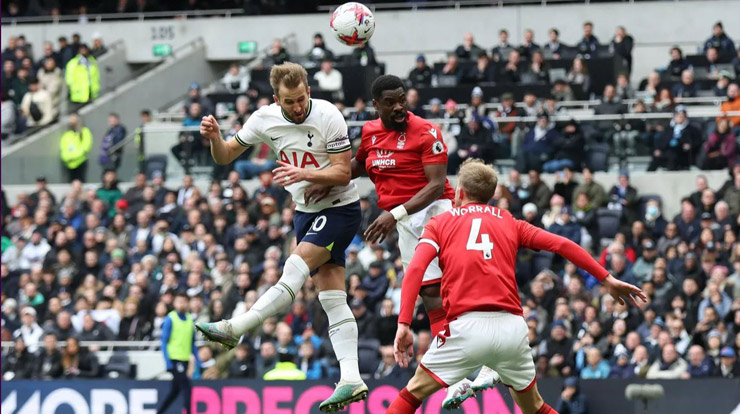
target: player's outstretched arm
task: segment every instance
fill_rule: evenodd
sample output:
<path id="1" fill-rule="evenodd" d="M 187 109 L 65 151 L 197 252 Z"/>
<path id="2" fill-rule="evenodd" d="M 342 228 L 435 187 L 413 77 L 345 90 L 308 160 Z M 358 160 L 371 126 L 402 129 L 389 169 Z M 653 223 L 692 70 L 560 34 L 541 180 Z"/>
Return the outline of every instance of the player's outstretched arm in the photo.
<path id="1" fill-rule="evenodd" d="M 621 304 L 624 304 L 626 299 L 637 307 L 636 297 L 640 298 L 643 302 L 647 302 L 647 298 L 642 290 L 635 286 L 621 281 L 610 275 L 608 271 L 592 258 L 588 252 L 575 243 L 565 238 L 534 227 L 524 222 L 519 222 L 520 228 L 520 237 L 524 240 L 523 246 L 539 250 L 544 250 L 556 253 L 564 257 L 577 266 L 592 274 L 604 284 L 611 296 Z"/>
<path id="2" fill-rule="evenodd" d="M 438 254 L 436 247 L 422 240 L 418 245 L 407 270 L 404 275 L 402 286 L 401 306 L 399 315 L 397 332 L 394 344 L 394 356 L 398 364 L 402 367 L 407 367 L 409 362 L 409 357 L 413 357 L 413 336 L 410 330 L 410 324 L 413 316 L 414 306 L 421 287 L 424 273 L 432 261 Z"/>
<path id="3" fill-rule="evenodd" d="M 238 143 L 237 139 L 233 139 L 227 142 L 223 140 L 218 122 L 211 114 L 202 118 L 200 129 L 200 134 L 209 139 L 213 158 L 216 163 L 220 165 L 225 165 L 234 161 L 246 148 Z"/>

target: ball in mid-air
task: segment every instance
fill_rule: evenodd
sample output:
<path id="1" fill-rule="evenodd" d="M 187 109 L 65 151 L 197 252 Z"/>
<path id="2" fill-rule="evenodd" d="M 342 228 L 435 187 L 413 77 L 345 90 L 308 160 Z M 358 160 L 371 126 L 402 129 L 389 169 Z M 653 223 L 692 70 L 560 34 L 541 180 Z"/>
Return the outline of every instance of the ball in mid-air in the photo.
<path id="1" fill-rule="evenodd" d="M 373 15 L 369 8 L 360 3 L 354 2 L 348 2 L 338 7 L 332 14 L 330 24 L 335 36 L 340 43 L 354 47 L 364 44 L 370 39 L 374 32 L 375 28 L 375 20 Z"/>

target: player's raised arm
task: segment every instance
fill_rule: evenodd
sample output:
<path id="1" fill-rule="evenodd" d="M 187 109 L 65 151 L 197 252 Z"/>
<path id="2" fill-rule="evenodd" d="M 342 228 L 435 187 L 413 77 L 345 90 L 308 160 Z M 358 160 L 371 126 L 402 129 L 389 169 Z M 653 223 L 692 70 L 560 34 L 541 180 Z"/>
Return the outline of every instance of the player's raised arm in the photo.
<path id="1" fill-rule="evenodd" d="M 202 118 L 200 129 L 200 134 L 209 139 L 210 143 L 212 156 L 215 162 L 220 165 L 225 165 L 232 162 L 247 148 L 239 143 L 237 139 L 233 139 L 229 141 L 224 141 L 220 129 L 218 122 L 211 114 Z"/>

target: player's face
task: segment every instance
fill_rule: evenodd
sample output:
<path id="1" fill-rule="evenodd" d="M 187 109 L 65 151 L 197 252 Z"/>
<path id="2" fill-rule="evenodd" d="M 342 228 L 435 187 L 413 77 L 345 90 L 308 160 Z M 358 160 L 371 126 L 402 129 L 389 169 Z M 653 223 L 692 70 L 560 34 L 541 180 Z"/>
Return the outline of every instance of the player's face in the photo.
<path id="1" fill-rule="evenodd" d="M 402 87 L 392 90 L 387 90 L 383 91 L 379 100 L 373 99 L 373 106 L 379 114 L 381 120 L 386 128 L 398 131 L 402 131 L 406 129 L 407 123 L 407 110 L 406 93 Z"/>
<path id="2" fill-rule="evenodd" d="M 280 105 L 285 115 L 294 123 L 302 123 L 306 118 L 308 114 L 308 109 L 310 97 L 310 88 L 307 86 L 302 84 L 295 88 L 287 88 L 283 85 L 281 85 L 278 91 L 279 95 L 273 95 L 274 101 L 279 105 Z"/>

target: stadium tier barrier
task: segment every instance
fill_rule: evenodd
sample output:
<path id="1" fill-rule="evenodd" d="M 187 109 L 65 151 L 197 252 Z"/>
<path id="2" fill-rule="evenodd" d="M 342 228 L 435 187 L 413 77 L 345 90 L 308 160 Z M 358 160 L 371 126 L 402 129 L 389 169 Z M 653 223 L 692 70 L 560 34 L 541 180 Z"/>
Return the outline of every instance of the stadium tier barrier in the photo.
<path id="1" fill-rule="evenodd" d="M 38 413 L 43 414 L 154 414 L 158 402 L 167 392 L 171 383 L 167 381 L 132 381 L 128 380 L 88 381 L 80 380 L 34 381 L 22 380 L 2 383 L 2 414 Z M 193 385 L 191 412 L 197 414 L 319 414 L 318 404 L 332 393 L 333 385 L 323 381 L 300 381 L 216 380 L 210 381 L 196 380 Z M 661 384 L 666 392 L 664 398 L 648 402 L 648 413 L 692 414 L 697 413 L 730 414 L 740 402 L 740 379 L 706 379 L 685 381 L 680 380 L 668 381 L 588 380 L 580 382 L 580 392 L 585 395 L 589 412 L 601 414 L 621 414 L 642 411 L 642 401 L 628 401 L 625 397 L 625 386 L 635 383 Z M 367 401 L 350 405 L 348 414 L 383 414 L 406 382 L 401 380 L 367 381 L 370 391 Z M 466 401 L 456 413 L 467 414 L 482 414 L 486 413 L 513 414 L 521 413 L 513 404 L 511 397 L 503 384 L 493 389 L 482 392 L 477 398 Z M 560 397 L 563 379 L 538 379 L 538 387 L 544 399 L 554 406 Z M 441 404 L 445 396 L 444 391 L 439 391 L 425 401 L 420 413 L 427 414 L 442 413 Z M 165 414 L 179 414 L 175 403 Z"/>

